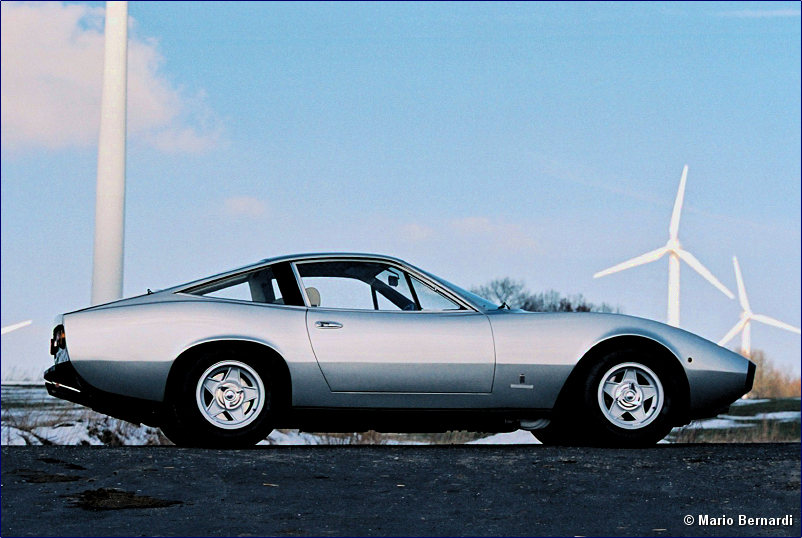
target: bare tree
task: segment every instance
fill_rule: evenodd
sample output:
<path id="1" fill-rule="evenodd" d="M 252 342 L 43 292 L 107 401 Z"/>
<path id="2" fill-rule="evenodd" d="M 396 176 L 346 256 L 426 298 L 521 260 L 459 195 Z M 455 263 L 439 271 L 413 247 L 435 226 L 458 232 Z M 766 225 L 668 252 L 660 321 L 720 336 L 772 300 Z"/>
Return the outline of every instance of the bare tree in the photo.
<path id="1" fill-rule="evenodd" d="M 511 308 L 522 308 L 527 298 L 527 293 L 523 281 L 517 281 L 506 277 L 493 280 L 487 284 L 473 288 L 471 291 L 476 294 L 500 305 L 505 304 Z"/>
<path id="2" fill-rule="evenodd" d="M 525 310 L 535 312 L 620 312 L 620 308 L 614 307 L 606 303 L 596 304 L 587 301 L 582 294 L 578 294 L 569 296 L 562 296 L 554 290 L 550 290 L 546 292 L 537 293 L 528 295 L 522 307 Z"/>
<path id="3" fill-rule="evenodd" d="M 499 304 L 505 304 L 511 308 L 520 308 L 524 310 L 535 312 L 620 312 L 621 308 L 612 306 L 606 303 L 596 304 L 589 302 L 580 294 L 565 296 L 554 290 L 544 292 L 532 293 L 527 290 L 523 282 L 506 277 L 493 280 L 487 284 L 472 288 L 472 292 Z"/>
<path id="4" fill-rule="evenodd" d="M 756 398 L 787 398 L 800 396 L 800 376 L 780 367 L 766 356 L 762 350 L 753 350 L 748 358 L 757 365 L 753 388 L 747 397 Z"/>

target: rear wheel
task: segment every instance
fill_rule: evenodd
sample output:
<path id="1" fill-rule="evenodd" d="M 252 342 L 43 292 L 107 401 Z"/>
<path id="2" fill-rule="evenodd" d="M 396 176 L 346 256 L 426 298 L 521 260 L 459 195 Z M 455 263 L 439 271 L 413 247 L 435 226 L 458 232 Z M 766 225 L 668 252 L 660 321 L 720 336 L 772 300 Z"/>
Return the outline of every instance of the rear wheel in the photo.
<path id="1" fill-rule="evenodd" d="M 166 436 L 178 446 L 241 447 L 254 445 L 268 435 L 272 428 L 270 423 L 271 407 L 271 380 L 269 374 L 253 360 L 238 357 L 232 352 L 216 352 L 205 355 L 191 366 L 180 378 L 172 388 L 167 416 L 162 428 Z"/>

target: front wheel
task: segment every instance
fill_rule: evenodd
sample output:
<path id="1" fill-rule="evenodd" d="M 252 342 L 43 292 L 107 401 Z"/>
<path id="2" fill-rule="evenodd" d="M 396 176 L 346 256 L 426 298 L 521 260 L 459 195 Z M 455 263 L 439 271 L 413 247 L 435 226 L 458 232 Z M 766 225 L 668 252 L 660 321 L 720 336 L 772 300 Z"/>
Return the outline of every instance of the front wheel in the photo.
<path id="1" fill-rule="evenodd" d="M 609 353 L 593 365 L 585 375 L 570 391 L 547 428 L 531 432 L 543 443 L 554 445 L 577 445 L 627 447 L 641 447 L 655 444 L 670 432 L 672 425 L 672 414 L 677 404 L 676 398 L 679 393 L 675 381 L 668 374 L 669 370 L 659 358 L 641 350 L 627 349 Z"/>
<path id="2" fill-rule="evenodd" d="M 228 447 L 241 447 L 253 445 L 266 437 L 272 428 L 270 424 L 271 398 L 270 376 L 253 361 L 236 357 L 233 353 L 219 352 L 206 355 L 191 366 L 179 380 L 171 395 L 167 417 L 162 427 L 163 432 L 172 441 L 179 446 Z"/>
<path id="3" fill-rule="evenodd" d="M 672 426 L 672 413 L 677 393 L 674 382 L 668 374 L 668 368 L 653 356 L 637 350 L 626 350 L 611 353 L 592 367 L 585 380 L 582 393 L 589 431 L 588 438 L 595 444 L 610 446 L 629 447 L 653 445 L 668 434 Z"/>

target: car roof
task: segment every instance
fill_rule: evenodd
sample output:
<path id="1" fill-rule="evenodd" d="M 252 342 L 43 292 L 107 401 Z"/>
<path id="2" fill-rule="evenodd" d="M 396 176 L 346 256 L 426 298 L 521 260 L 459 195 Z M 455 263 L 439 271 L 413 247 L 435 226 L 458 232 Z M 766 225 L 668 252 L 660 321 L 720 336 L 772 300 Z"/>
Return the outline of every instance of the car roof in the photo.
<path id="1" fill-rule="evenodd" d="M 406 264 L 403 260 L 392 256 L 372 253 L 348 252 L 318 252 L 316 253 L 304 253 L 285 255 L 265 259 L 261 260 L 260 264 L 267 263 L 273 263 L 287 261 L 296 261 L 308 259 L 349 257 L 347 258 L 364 258 L 383 259 L 390 260 Z"/>
<path id="2" fill-rule="evenodd" d="M 182 289 L 196 286 L 208 282 L 256 269 L 262 266 L 272 264 L 283 262 L 291 262 L 315 259 L 355 258 L 370 259 L 375 259 L 391 261 L 401 264 L 405 266 L 410 266 L 410 264 L 398 258 L 392 256 L 379 254 L 352 252 L 318 252 L 316 253 L 301 253 L 284 255 L 263 259 L 257 262 L 239 267 L 226 271 L 160 290 L 156 293 L 173 293 Z"/>

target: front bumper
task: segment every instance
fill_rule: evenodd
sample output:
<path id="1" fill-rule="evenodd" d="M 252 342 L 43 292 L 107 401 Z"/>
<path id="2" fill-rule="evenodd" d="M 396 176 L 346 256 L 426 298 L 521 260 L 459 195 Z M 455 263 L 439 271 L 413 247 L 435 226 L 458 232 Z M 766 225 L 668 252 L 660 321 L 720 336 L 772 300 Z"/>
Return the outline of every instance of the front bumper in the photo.
<path id="1" fill-rule="evenodd" d="M 755 377 L 756 373 L 756 365 L 753 361 L 748 361 L 748 366 L 747 377 L 744 389 L 744 394 L 748 393 L 752 390 Z"/>
<path id="2" fill-rule="evenodd" d="M 737 374 L 728 373 L 727 390 L 720 392 L 716 392 L 712 394 L 707 394 L 705 401 L 701 404 L 693 408 L 688 417 L 688 421 L 702 419 L 711 418 L 728 412 L 732 403 L 751 391 L 753 386 L 756 372 L 756 365 L 751 361 L 744 359 L 747 363 L 747 367 L 746 376 L 743 373 Z"/>
<path id="3" fill-rule="evenodd" d="M 51 396 L 76 403 L 90 408 L 101 413 L 137 424 L 141 423 L 154 426 L 159 426 L 162 407 L 160 403 L 147 400 L 143 400 L 110 393 L 96 389 L 86 382 L 75 369 L 70 361 L 58 363 L 44 371 L 45 387 Z"/>

